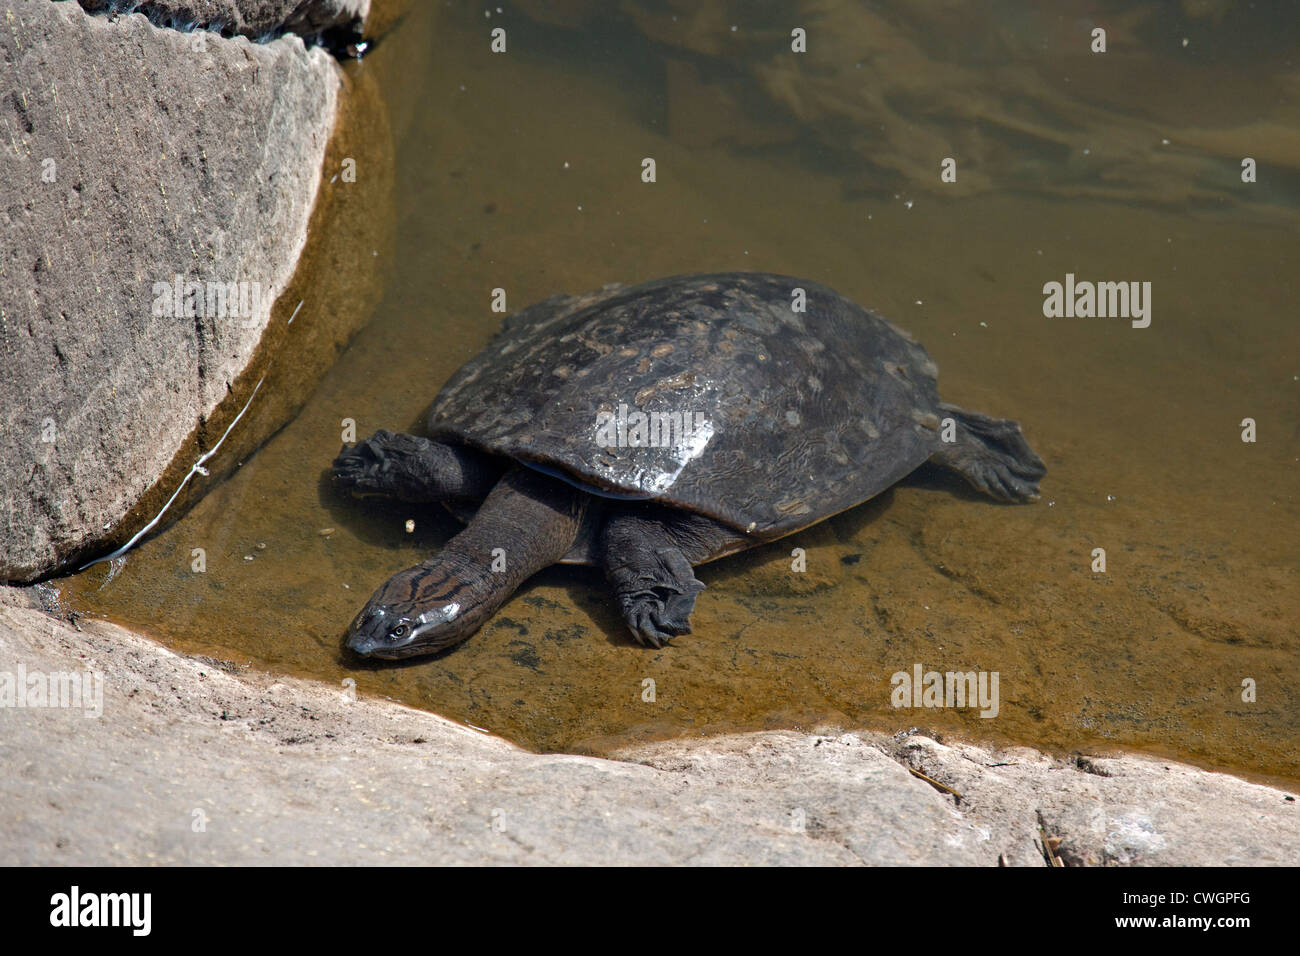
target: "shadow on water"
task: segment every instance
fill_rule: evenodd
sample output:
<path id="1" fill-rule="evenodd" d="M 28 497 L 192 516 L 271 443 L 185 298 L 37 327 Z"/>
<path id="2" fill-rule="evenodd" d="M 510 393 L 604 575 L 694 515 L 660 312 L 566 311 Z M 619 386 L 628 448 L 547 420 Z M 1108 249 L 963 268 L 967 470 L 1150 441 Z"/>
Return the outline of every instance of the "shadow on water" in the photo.
<path id="1" fill-rule="evenodd" d="M 177 649 L 247 666 L 342 682 L 499 733 L 535 749 L 602 753 L 649 738 L 775 727 L 865 726 L 1067 751 L 1138 748 L 1242 772 L 1299 780 L 1300 647 L 1295 438 L 1300 433 L 1295 312 L 1300 73 L 1262 36 L 1294 25 L 1245 25 L 1229 5 L 1174 22 L 1154 3 L 1110 19 L 1113 53 L 1090 57 L 1085 38 L 1107 4 L 1067 0 L 1047 14 L 1004 2 L 956 8 L 929 22 L 926 4 L 818 3 L 806 59 L 790 58 L 787 5 L 765 6 L 733 26 L 714 4 L 681 11 L 650 0 L 629 0 L 615 17 L 596 5 L 523 3 L 490 21 L 424 3 L 359 65 L 386 95 L 395 150 L 396 252 L 374 318 L 319 383 L 299 415 L 179 521 L 139 546 L 108 585 L 104 566 L 56 582 L 74 607 L 140 628 Z M 597 568 L 553 567 L 535 576 L 468 642 L 439 656 L 398 663 L 358 662 L 341 645 L 348 623 L 383 580 L 433 554 L 460 526 L 440 507 L 343 496 L 325 478 L 347 428 L 415 430 L 437 389 L 499 326 L 491 290 L 505 289 L 511 309 L 560 293 L 681 273 L 737 269 L 809 276 L 880 312 L 913 333 L 937 361 L 945 400 L 1019 421 L 1050 469 L 1037 504 L 1003 507 L 945 471 L 927 466 L 882 495 L 792 537 L 704 566 L 693 631 L 660 650 L 636 646 Z M 1065 277 L 1153 282 L 1153 323 L 1141 331 L 1120 320 L 1045 318 L 1042 288 Z M 914 669 L 999 672 L 1002 700 L 994 720 L 969 709 L 894 709 L 891 677 Z M 510 30 L 510 54 L 491 55 L 486 32 L 500 21 Z M 1269 175 L 1243 189 L 1240 156 L 1255 155 Z M 940 183 L 938 162 L 957 156 L 958 182 Z M 1205 53 L 1213 16 L 1229 45 Z M 1242 419 L 1258 422 L 1259 441 L 1241 442 Z M 657 182 L 641 181 L 644 158 L 657 160 Z M 1189 54 L 1157 38 L 1190 36 Z"/>
<path id="2" fill-rule="evenodd" d="M 974 489 L 965 481 L 951 471 L 926 462 L 899 484 L 944 494 L 961 500 L 979 503 L 986 506 L 991 504 L 999 507 L 1016 508 L 1025 506 L 1021 504 L 994 502 Z"/>

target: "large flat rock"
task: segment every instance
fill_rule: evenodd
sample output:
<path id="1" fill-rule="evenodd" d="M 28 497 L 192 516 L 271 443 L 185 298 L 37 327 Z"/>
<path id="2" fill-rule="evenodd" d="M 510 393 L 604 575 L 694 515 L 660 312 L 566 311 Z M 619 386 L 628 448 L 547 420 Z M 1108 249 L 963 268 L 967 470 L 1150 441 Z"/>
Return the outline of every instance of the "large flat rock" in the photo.
<path id="1" fill-rule="evenodd" d="M 59 673 L 99 674 L 102 707 L 0 706 L 0 856 L 0 864 L 224 863 L 923 864 L 1045 865 L 1043 835 L 1069 864 L 1279 864 L 1300 862 L 1300 810 L 1279 790 L 1173 763 L 1133 756 L 1062 761 L 1026 749 L 999 753 L 912 737 L 897 741 L 879 734 L 768 732 L 662 743 L 626 751 L 619 760 L 528 753 L 501 739 L 388 700 L 354 699 L 349 689 L 242 670 L 231 664 L 181 656 L 116 625 L 83 619 L 75 625 L 35 607 L 36 591 L 0 588 L 0 689 L 20 673 L 32 687 Z M 959 799 L 910 774 L 910 765 L 962 795 Z"/>
<path id="2" fill-rule="evenodd" d="M 144 15 L 92 16 L 75 3 L 6 0 L 0 34 L 0 380 L 0 580 L 32 580 L 99 546 L 161 476 L 195 430 L 225 403 L 263 338 L 274 302 L 295 271 L 321 182 L 322 162 L 340 104 L 341 72 L 332 57 L 291 34 L 264 45 L 211 33 L 156 28 Z M 183 295 L 166 295 L 179 279 Z M 235 282 L 236 296 L 219 301 Z"/>

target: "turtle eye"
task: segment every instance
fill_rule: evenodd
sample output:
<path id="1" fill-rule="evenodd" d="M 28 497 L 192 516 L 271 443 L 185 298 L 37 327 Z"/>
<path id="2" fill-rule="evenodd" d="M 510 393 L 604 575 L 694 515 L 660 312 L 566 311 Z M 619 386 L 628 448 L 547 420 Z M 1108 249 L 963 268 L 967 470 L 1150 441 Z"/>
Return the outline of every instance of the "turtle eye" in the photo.
<path id="1" fill-rule="evenodd" d="M 398 625 L 391 631 L 391 636 L 395 638 L 400 638 L 405 636 L 408 630 L 407 625 L 403 623 Z"/>

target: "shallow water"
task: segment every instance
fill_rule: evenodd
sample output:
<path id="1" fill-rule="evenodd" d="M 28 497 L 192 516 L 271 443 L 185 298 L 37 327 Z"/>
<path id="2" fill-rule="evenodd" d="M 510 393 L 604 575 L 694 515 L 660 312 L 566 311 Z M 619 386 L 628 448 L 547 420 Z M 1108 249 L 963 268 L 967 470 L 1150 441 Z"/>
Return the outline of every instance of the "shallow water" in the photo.
<path id="1" fill-rule="evenodd" d="M 1058 114 L 1016 106 L 1018 176 L 998 171 L 1011 139 L 971 132 L 996 98 L 974 108 L 962 142 L 991 144 L 947 192 L 937 183 L 940 152 L 924 171 L 908 167 L 913 145 L 894 128 L 878 142 L 850 122 L 862 91 L 854 63 L 811 59 L 794 72 L 766 69 L 785 24 L 737 22 L 738 49 L 726 51 L 728 20 L 675 37 L 668 8 L 645 2 L 646 15 L 540 25 L 514 13 L 486 19 L 420 7 L 355 70 L 373 71 L 389 99 L 396 139 L 397 251 L 376 316 L 322 380 L 300 415 L 183 518 L 136 549 L 110 578 L 105 564 L 55 583 L 76 608 L 142 628 L 172 646 L 257 667 L 343 682 L 500 733 L 534 749 L 603 752 L 644 738 L 768 727 L 863 726 L 1068 750 L 1140 748 L 1249 773 L 1300 781 L 1300 588 L 1297 583 L 1298 391 L 1296 165 L 1261 164 L 1261 183 L 1241 186 L 1234 154 L 1286 155 L 1297 120 L 1298 67 L 1245 28 L 1222 28 L 1238 48 L 1179 58 L 1178 44 L 1142 49 L 1159 19 L 1116 29 L 1116 59 L 1104 69 L 1074 48 L 1106 5 L 1072 4 L 1073 15 L 1040 20 L 1001 4 L 1008 104 L 1024 104 L 1023 72 L 1037 72 Z M 979 498 L 939 472 L 925 470 L 879 498 L 796 536 L 704 567 L 693 632 L 660 651 L 634 646 L 596 569 L 553 568 L 535 577 L 477 636 L 449 654 L 399 665 L 359 665 L 340 650 L 344 627 L 389 574 L 426 558 L 457 526 L 437 508 L 344 499 L 324 480 L 348 418 L 361 438 L 377 428 L 412 429 L 442 382 L 499 326 L 490 291 L 504 287 L 512 310 L 553 294 L 679 273 L 730 270 L 776 271 L 820 280 L 908 328 L 936 359 L 946 400 L 1018 421 L 1050 468 L 1039 503 L 1013 508 Z M 1069 273 L 1081 279 L 1152 282 L 1152 324 L 1140 330 L 1121 319 L 1043 317 L 1043 285 Z M 890 676 L 918 665 L 932 671 L 997 671 L 1001 700 L 995 719 L 968 709 L 892 709 Z M 912 92 L 887 106 L 924 133 L 930 108 L 956 109 L 946 49 L 971 70 L 986 56 L 961 24 L 932 35 L 933 78 L 899 51 Z M 1115 150 L 1146 136 L 1155 173 L 1134 158 L 1091 172 L 1089 142 Z M 507 26 L 509 53 L 489 53 L 487 30 Z M 1201 21 L 1168 25 L 1198 38 L 1214 35 Z M 641 182 L 642 158 L 656 158 L 658 182 Z M 805 80 L 818 89 L 801 102 L 786 86 Z M 807 549 L 807 572 L 791 571 L 792 548 Z M 1255 419 L 1258 441 L 1241 441 L 1243 418 Z M 1093 572 L 1094 548 L 1106 549 L 1106 573 Z M 1081 88 L 1077 114 L 1059 112 Z"/>

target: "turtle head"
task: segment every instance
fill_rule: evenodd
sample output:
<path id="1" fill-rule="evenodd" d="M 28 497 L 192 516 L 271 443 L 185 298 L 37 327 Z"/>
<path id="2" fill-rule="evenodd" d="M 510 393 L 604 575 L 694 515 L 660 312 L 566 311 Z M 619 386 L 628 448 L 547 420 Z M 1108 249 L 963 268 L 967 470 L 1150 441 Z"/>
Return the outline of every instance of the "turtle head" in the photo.
<path id="1" fill-rule="evenodd" d="M 362 656 L 397 659 L 437 653 L 467 640 L 510 596 L 521 583 L 537 571 L 564 558 L 573 544 L 587 508 L 588 495 L 524 467 L 503 475 L 479 509 L 469 527 L 451 539 L 437 556 L 394 575 L 373 595 L 351 624 L 346 642 L 349 649 Z M 510 545 L 508 561 L 502 542 Z"/>
<path id="2" fill-rule="evenodd" d="M 472 599 L 467 599 L 474 589 L 466 588 L 447 568 L 423 563 L 394 575 L 372 596 L 350 625 L 346 643 L 348 648 L 361 656 L 388 659 L 399 659 L 436 653 L 461 642 L 473 634 L 481 623 L 482 615 L 474 613 Z"/>

